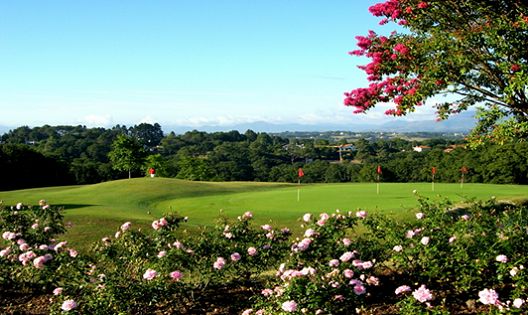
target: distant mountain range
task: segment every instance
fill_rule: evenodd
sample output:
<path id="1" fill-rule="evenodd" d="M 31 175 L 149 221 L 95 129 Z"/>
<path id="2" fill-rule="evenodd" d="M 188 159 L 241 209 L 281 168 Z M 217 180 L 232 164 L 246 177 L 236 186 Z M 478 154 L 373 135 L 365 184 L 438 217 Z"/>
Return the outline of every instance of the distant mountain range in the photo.
<path id="1" fill-rule="evenodd" d="M 391 119 L 391 121 L 379 124 L 371 123 L 358 122 L 347 124 L 334 124 L 330 123 L 322 124 L 304 124 L 290 123 L 278 124 L 260 121 L 249 123 L 229 125 L 213 125 L 196 127 L 172 125 L 162 126 L 165 132 L 169 132 L 173 131 L 178 134 L 194 129 L 208 132 L 236 130 L 243 132 L 250 129 L 256 132 L 273 132 L 271 133 L 290 131 L 305 131 L 309 132 L 318 131 L 340 131 L 363 132 L 397 132 L 401 133 L 412 132 L 467 132 L 475 126 L 474 112 L 465 112 L 440 122 L 433 120 L 408 121 L 401 119 Z"/>
<path id="2" fill-rule="evenodd" d="M 475 126 L 474 112 L 467 111 L 443 121 L 437 122 L 433 119 L 429 120 L 409 121 L 401 119 L 396 119 L 388 118 L 389 122 L 378 124 L 374 123 L 356 122 L 348 124 L 331 123 L 319 124 L 308 124 L 288 123 L 278 124 L 262 121 L 258 121 L 249 123 L 228 125 L 207 125 L 199 126 L 167 125 L 162 125 L 163 131 L 166 133 L 173 131 L 178 134 L 193 130 L 197 130 L 209 132 L 237 130 L 243 133 L 247 130 L 250 129 L 256 132 L 266 132 L 275 133 L 289 131 L 305 131 L 309 132 L 318 131 L 340 131 L 363 132 L 396 132 L 400 133 L 411 132 L 467 132 Z M 17 127 L 0 126 L 0 135 L 1 135 Z"/>

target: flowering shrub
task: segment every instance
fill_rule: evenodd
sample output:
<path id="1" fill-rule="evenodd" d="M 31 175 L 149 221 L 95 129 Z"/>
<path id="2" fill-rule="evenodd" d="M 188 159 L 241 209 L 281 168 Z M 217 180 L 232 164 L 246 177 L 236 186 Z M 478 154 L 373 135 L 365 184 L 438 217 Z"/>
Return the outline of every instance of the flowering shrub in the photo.
<path id="1" fill-rule="evenodd" d="M 84 262 L 79 258 L 76 250 L 69 247 L 67 241 L 58 241 L 54 237 L 64 231 L 62 216 L 59 209 L 51 207 L 42 199 L 37 206 L 29 206 L 19 203 L 13 206 L 0 206 L 0 230 L 2 237 L 0 244 L 0 286 L 5 287 L 22 289 L 28 287 L 35 287 L 46 290 L 66 282 L 73 283 L 83 282 L 83 278 L 79 271 L 83 266 Z"/>
<path id="2" fill-rule="evenodd" d="M 179 238 L 176 230 L 184 219 L 176 215 L 169 214 L 152 222 L 152 229 L 148 231 L 137 229 L 129 222 L 125 222 L 112 237 L 105 237 L 93 247 L 94 263 L 87 271 L 89 279 L 82 289 L 71 287 L 58 298 L 54 310 L 60 312 L 59 304 L 75 295 L 79 311 L 83 313 L 97 314 L 116 313 L 152 313 L 177 299 L 179 307 L 183 307 L 210 287 L 227 286 L 238 286 L 240 282 L 259 277 L 261 272 L 268 270 L 282 258 L 288 245 L 289 229 L 277 230 L 268 225 L 260 227 L 251 225 L 252 214 L 248 212 L 231 223 L 224 217 L 215 229 L 205 229 L 201 232 L 185 238 Z"/>
<path id="3" fill-rule="evenodd" d="M 352 307 L 363 305 L 363 298 L 371 288 L 379 285 L 379 279 L 371 274 L 376 260 L 364 258 L 354 247 L 354 242 L 346 236 L 357 225 L 358 221 L 364 219 L 367 215 L 365 211 L 342 213 L 338 210 L 333 214 L 322 213 L 317 217 L 307 214 L 303 216 L 305 231 L 303 236 L 295 239 L 291 246 L 288 260 L 280 265 L 276 274 L 277 278 L 272 287 L 263 290 L 254 307 L 256 313 L 275 314 L 282 312 L 287 313 L 294 313 L 299 311 L 312 314 L 345 313 Z"/>
<path id="4" fill-rule="evenodd" d="M 64 241 L 52 239 L 63 230 L 61 211 L 42 202 L 37 208 L 20 204 L 10 207 L 0 207 L 0 224 L 2 237 L 0 253 L 0 286 L 6 289 L 21 289 L 52 294 L 50 313 L 117 314 L 175 313 L 187 311 L 187 307 L 204 301 L 199 299 L 213 292 L 220 294 L 241 288 L 253 297 L 237 300 L 233 309 L 244 314 L 349 314 L 352 310 L 361 312 L 380 304 L 390 304 L 402 314 L 450 314 L 468 305 L 464 310 L 469 313 L 477 312 L 520 314 L 526 313 L 528 277 L 525 267 L 528 263 L 525 248 L 528 237 L 526 219 L 527 207 L 498 203 L 494 199 L 457 208 L 448 202 L 435 203 L 421 198 L 415 221 L 403 222 L 379 215 L 367 215 L 367 211 L 307 214 L 302 217 L 303 232 L 291 240 L 289 229 L 268 224 L 257 226 L 253 224 L 251 212 L 247 212 L 236 219 L 220 218 L 216 227 L 203 229 L 191 235 L 180 234 L 177 229 L 186 219 L 174 214 L 168 214 L 153 221 L 150 229 L 140 230 L 131 222 L 124 222 L 114 234 L 97 242 L 89 253 L 80 255 Z M 361 234 L 356 230 L 361 225 Z"/>
<path id="5" fill-rule="evenodd" d="M 386 240 L 389 253 L 385 253 L 385 267 L 399 279 L 406 279 L 401 285 L 409 285 L 421 282 L 439 293 L 442 298 L 425 304 L 433 305 L 456 300 L 461 302 L 478 300 L 478 291 L 487 288 L 495 288 L 506 295 L 511 304 L 514 299 L 526 300 L 527 285 L 524 267 L 528 262 L 528 258 L 525 253 L 525 245 L 528 240 L 526 223 L 527 207 L 499 204 L 493 199 L 484 203 L 472 203 L 467 207 L 458 209 L 448 202 L 437 204 L 420 198 L 421 208 L 414 222 L 398 222 L 385 218 L 379 218 L 375 221 L 366 222 L 369 226 L 377 231 L 377 236 Z M 488 304 L 489 299 L 484 299 L 486 305 L 495 305 L 500 309 L 508 306 L 507 300 Z M 415 308 L 410 308 L 409 314 L 414 312 Z M 413 294 L 415 300 L 422 301 Z"/>

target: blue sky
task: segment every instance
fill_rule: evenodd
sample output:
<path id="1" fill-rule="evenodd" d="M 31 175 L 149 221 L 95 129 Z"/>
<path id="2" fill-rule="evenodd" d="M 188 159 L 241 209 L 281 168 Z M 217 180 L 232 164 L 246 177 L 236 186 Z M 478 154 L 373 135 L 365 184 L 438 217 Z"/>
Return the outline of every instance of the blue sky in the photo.
<path id="1" fill-rule="evenodd" d="M 350 56 L 346 52 L 356 49 L 355 35 L 364 35 L 371 29 L 385 33 L 392 31 L 391 26 L 378 27 L 378 19 L 370 15 L 367 8 L 379 0 L 316 1 L 302 0 L 158 0 L 100 1 L 19 0 L 0 2 L 0 126 L 75 124 L 109 127 L 118 124 L 132 125 L 142 122 L 196 126 L 266 121 L 276 123 L 318 124 L 332 122 L 380 122 L 388 120 L 382 114 L 384 107 L 367 115 L 352 115 L 352 109 L 342 106 L 343 92 L 366 85 L 365 74 L 356 67 L 366 59 Z M 407 119 L 434 119 L 430 109 L 424 109 Z"/>

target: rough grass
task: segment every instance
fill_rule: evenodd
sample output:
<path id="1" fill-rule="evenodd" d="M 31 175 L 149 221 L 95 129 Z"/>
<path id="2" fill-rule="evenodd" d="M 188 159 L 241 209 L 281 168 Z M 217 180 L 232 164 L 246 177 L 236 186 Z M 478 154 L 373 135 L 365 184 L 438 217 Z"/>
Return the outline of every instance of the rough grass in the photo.
<path id="1" fill-rule="evenodd" d="M 46 199 L 50 204 L 64 208 L 65 221 L 72 222 L 65 237 L 72 245 L 84 250 L 92 242 L 104 236 L 112 235 L 123 222 L 130 221 L 137 225 L 148 228 L 151 221 L 170 211 L 175 211 L 190 218 L 189 223 L 183 226 L 183 230 L 192 231 L 201 225 L 212 225 L 221 214 L 234 218 L 246 211 L 253 211 L 257 224 L 269 223 L 294 228 L 298 225 L 297 219 L 307 212 L 316 213 L 333 211 L 338 208 L 344 211 L 354 211 L 364 209 L 370 212 L 380 212 L 392 215 L 404 220 L 413 217 L 413 209 L 418 206 L 413 190 L 424 196 L 439 198 L 446 197 L 455 202 L 462 202 L 468 198 L 485 199 L 495 196 L 499 199 L 525 199 L 528 195 L 528 186 L 510 185 L 466 184 L 461 188 L 459 184 L 436 184 L 434 193 L 430 183 L 381 183 L 378 196 L 375 183 L 320 184 L 300 185 L 276 183 L 232 182 L 219 183 L 203 182 L 194 182 L 163 178 L 138 178 L 129 180 L 121 180 L 92 185 L 43 188 L 4 192 L 0 192 L 0 198 L 6 205 L 21 202 L 28 204 L 37 204 L 39 199 Z"/>

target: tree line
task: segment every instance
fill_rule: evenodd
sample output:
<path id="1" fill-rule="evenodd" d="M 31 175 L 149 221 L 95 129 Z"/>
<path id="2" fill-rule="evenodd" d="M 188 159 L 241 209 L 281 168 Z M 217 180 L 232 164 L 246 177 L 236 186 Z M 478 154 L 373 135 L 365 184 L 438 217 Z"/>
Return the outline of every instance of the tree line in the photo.
<path id="1" fill-rule="evenodd" d="M 141 124 L 130 127 L 117 125 L 111 128 L 88 128 L 84 126 L 65 126 L 19 127 L 1 136 L 0 153 L 0 167 L 3 174 L 0 181 L 0 189 L 4 190 L 57 185 L 87 184 L 135 176 L 145 176 L 149 168 L 155 168 L 158 176 L 203 181 L 248 181 L 297 182 L 297 168 L 302 167 L 305 175 L 301 180 L 306 183 L 327 182 L 355 182 L 376 181 L 378 164 L 382 167 L 381 181 L 389 182 L 430 181 L 432 167 L 436 168 L 435 180 L 441 182 L 455 182 L 460 180 L 462 167 L 466 168 L 465 180 L 469 182 L 526 184 L 528 180 L 528 145 L 524 142 L 501 145 L 488 145 L 475 150 L 467 149 L 462 142 L 439 138 L 416 142 L 398 138 L 369 141 L 365 139 L 355 140 L 347 146 L 321 139 L 297 139 L 248 130 L 244 133 L 236 131 L 210 133 L 194 130 L 178 135 L 172 132 L 165 135 L 159 124 Z M 423 152 L 417 152 L 412 149 L 419 145 L 425 146 Z"/>

